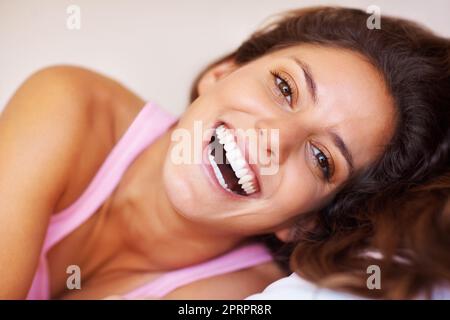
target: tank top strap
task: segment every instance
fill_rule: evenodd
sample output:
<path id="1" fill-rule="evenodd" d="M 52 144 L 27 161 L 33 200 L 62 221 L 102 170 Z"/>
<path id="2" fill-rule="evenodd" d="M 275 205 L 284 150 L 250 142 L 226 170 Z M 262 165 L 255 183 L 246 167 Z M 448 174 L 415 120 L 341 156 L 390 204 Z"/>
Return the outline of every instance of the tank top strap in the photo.
<path id="1" fill-rule="evenodd" d="M 154 103 L 148 102 L 141 110 L 111 151 L 90 183 L 81 196 L 71 205 L 65 209 L 51 217 L 43 249 L 46 252 L 63 238 L 74 230 L 91 217 L 113 191 L 119 183 L 122 176 L 132 161 L 148 146 L 158 137 L 166 131 L 175 121 L 176 117 L 167 112 Z"/>
<path id="2" fill-rule="evenodd" d="M 154 280 L 139 287 L 124 295 L 123 298 L 128 299 L 133 299 L 149 297 L 161 298 L 176 289 L 187 284 L 200 280 L 219 275 L 237 271 L 274 260 L 268 248 L 264 245 L 260 243 L 252 243 L 244 245 L 233 250 L 218 257 L 196 265 L 168 272 Z"/>

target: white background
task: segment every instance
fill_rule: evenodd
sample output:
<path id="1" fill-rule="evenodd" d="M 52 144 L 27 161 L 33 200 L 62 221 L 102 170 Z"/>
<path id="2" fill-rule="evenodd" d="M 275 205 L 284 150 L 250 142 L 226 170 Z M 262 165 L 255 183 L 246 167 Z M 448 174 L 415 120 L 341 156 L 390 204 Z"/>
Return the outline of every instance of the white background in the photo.
<path id="1" fill-rule="evenodd" d="M 233 50 L 270 15 L 287 9 L 322 4 L 357 7 L 365 10 L 370 4 L 381 7 L 381 14 L 389 14 L 410 18 L 422 23 L 442 35 L 450 37 L 450 0 L 405 1 L 351 1 L 235 0 L 220 1 L 204 0 L 161 0 L 157 1 L 117 0 L 43 0 L 39 1 L 23 0 L 14 1 L 0 0 L 0 111 L 15 90 L 26 77 L 38 69 L 53 64 L 75 64 L 91 68 L 119 80 L 146 100 L 151 100 L 178 115 L 187 107 L 189 90 L 192 80 L 201 68 L 217 57 Z M 66 10 L 71 3 L 81 7 L 81 30 L 68 30 L 66 26 L 67 15 Z"/>

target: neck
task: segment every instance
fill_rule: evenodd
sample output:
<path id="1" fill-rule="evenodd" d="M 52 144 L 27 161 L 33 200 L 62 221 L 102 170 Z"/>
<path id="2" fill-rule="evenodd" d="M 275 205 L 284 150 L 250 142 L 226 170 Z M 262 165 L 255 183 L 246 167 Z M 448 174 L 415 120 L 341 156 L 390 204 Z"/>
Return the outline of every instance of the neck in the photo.
<path id="1" fill-rule="evenodd" d="M 163 165 L 170 143 L 171 129 L 159 138 L 134 161 L 119 185 L 111 214 L 114 230 L 122 240 L 123 248 L 127 254 L 132 253 L 137 268 L 146 268 L 146 266 L 159 270 L 163 270 L 181 267 L 201 262 L 228 251 L 243 241 L 243 237 L 231 234 L 215 233 L 211 228 L 186 219 L 172 206 L 165 192 L 162 174 Z"/>

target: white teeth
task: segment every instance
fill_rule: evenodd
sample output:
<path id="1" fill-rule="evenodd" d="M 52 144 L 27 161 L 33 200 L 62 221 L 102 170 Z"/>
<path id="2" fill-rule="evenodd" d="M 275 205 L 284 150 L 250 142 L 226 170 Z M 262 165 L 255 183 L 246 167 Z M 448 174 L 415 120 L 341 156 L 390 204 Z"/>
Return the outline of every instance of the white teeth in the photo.
<path id="1" fill-rule="evenodd" d="M 219 139 L 223 139 L 225 137 L 226 133 L 225 129 L 224 129 L 220 131 L 218 130 L 216 130 L 216 134 Z"/>
<path id="2" fill-rule="evenodd" d="M 240 178 L 247 174 L 248 172 L 249 171 L 245 168 L 243 169 L 241 169 L 235 172 L 235 173 L 238 178 Z"/>
<path id="3" fill-rule="evenodd" d="M 224 145 L 229 144 L 232 142 L 236 143 L 234 141 L 234 137 L 232 135 L 224 134 L 226 135 L 221 138 L 219 138 L 219 142 Z"/>
<path id="4" fill-rule="evenodd" d="M 219 133 L 221 133 L 225 131 L 225 127 L 222 125 L 220 125 L 220 126 L 216 128 L 216 132 Z"/>
<path id="5" fill-rule="evenodd" d="M 248 195 L 249 195 L 255 192 L 256 190 L 253 188 L 247 190 L 246 188 L 245 190 Z"/>
<path id="6" fill-rule="evenodd" d="M 237 146 L 236 142 L 234 140 L 230 142 L 225 144 L 224 147 L 225 151 L 229 152 L 230 151 L 236 148 Z"/>
<path id="7" fill-rule="evenodd" d="M 254 175 L 249 168 L 247 163 L 241 151 L 238 147 L 234 137 L 230 130 L 223 125 L 216 128 L 216 135 L 220 144 L 222 144 L 226 152 L 225 155 L 238 180 L 238 182 L 247 194 L 254 193 L 256 190 L 255 186 L 256 182 Z M 210 160 L 217 178 L 223 187 L 230 191 L 226 184 L 222 175 L 213 156 L 210 154 Z"/>
<path id="8" fill-rule="evenodd" d="M 240 150 L 238 148 L 234 148 L 236 149 L 233 149 L 228 152 L 227 151 L 226 158 L 230 161 L 232 161 L 236 159 L 241 156 Z"/>
<path id="9" fill-rule="evenodd" d="M 233 170 L 235 172 L 239 170 L 244 168 L 246 163 L 242 158 L 237 157 L 237 158 L 232 160 L 228 159 Z"/>
<path id="10" fill-rule="evenodd" d="M 238 182 L 239 182 L 239 184 L 243 185 L 243 184 L 252 180 L 253 179 L 251 175 L 247 175 L 243 176 L 242 178 L 240 178 Z"/>
<path id="11" fill-rule="evenodd" d="M 248 183 L 245 183 L 241 186 L 245 189 L 248 189 L 254 185 L 250 182 L 246 182 Z"/>
<path id="12" fill-rule="evenodd" d="M 242 185 L 242 187 L 248 195 L 249 194 L 250 194 L 256 191 L 252 183 L 251 182 L 247 182 Z"/>

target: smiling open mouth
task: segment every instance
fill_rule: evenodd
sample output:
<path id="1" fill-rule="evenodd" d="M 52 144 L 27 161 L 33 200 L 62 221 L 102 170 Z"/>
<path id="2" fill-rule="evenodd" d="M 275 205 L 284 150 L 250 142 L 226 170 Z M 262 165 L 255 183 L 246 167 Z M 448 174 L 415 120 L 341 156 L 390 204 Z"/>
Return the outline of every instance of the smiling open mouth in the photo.
<path id="1" fill-rule="evenodd" d="M 215 176 L 222 188 L 230 192 L 240 195 L 247 196 L 256 193 L 258 190 L 258 185 L 255 173 L 251 169 L 236 142 L 233 133 L 223 123 L 215 129 L 208 146 L 208 155 L 209 161 L 212 166 Z"/>

